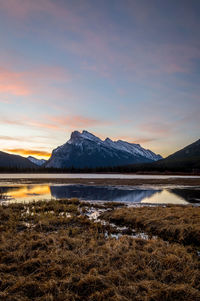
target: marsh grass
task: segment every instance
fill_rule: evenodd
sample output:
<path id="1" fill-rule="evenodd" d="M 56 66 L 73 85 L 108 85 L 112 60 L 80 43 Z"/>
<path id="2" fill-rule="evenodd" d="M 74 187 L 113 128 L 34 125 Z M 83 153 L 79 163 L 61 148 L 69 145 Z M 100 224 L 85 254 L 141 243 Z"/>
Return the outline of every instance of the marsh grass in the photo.
<path id="1" fill-rule="evenodd" d="M 159 206 L 151 207 L 142 207 L 122 208 L 104 213 L 101 217 L 120 226 L 125 225 L 129 227 L 134 228 L 145 231 L 151 235 L 156 235 L 165 240 L 172 242 L 176 242 L 185 245 L 190 245 L 198 247 L 200 246 L 200 207 L 188 206 L 177 206 L 176 205 L 163 207 Z"/>
<path id="2" fill-rule="evenodd" d="M 27 204 L 13 204 L 0 206 L 0 300 L 13 301 L 43 300 L 47 301 L 80 300 L 103 300 L 125 301 L 132 300 L 140 301 L 185 300 L 200 300 L 200 284 L 199 259 L 195 254 L 179 244 L 169 244 L 161 240 L 150 240 L 134 239 L 128 236 L 123 236 L 118 239 L 111 238 L 105 239 L 105 231 L 109 231 L 102 224 L 91 221 L 85 216 L 80 215 L 80 209 L 83 205 L 77 200 L 63 200 L 59 201 L 40 202 Z M 123 209 L 113 209 L 112 214 L 118 211 Z"/>

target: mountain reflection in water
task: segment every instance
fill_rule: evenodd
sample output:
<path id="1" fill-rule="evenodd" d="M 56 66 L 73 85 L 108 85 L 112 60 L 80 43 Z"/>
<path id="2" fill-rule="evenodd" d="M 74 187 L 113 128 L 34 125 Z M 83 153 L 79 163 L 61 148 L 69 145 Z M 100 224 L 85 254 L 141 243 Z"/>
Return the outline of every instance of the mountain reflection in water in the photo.
<path id="1" fill-rule="evenodd" d="M 135 190 L 131 190 L 113 187 L 97 186 L 74 185 L 68 185 L 70 186 L 65 185 L 67 186 L 51 186 L 50 188 L 52 196 L 58 199 L 61 198 L 69 198 L 73 197 L 78 198 L 82 200 L 95 200 L 104 201 L 129 202 L 141 202 L 144 198 L 148 198 L 150 197 L 157 192 L 159 192 L 162 190 L 143 190 L 139 189 Z"/>
<path id="2" fill-rule="evenodd" d="M 77 185 L 52 185 L 48 184 L 40 185 L 31 184 L 27 185 L 16 185 L 11 185 L 0 186 L 0 199 L 3 200 L 18 202 L 27 201 L 48 200 L 52 199 L 75 198 L 86 201 L 111 201 L 115 202 L 138 203 L 161 204 L 179 204 L 200 203 L 200 188 L 186 188 L 188 187 L 167 189 L 164 187 L 151 187 L 151 188 L 123 186 L 106 186 L 84 185 L 79 184 Z"/>

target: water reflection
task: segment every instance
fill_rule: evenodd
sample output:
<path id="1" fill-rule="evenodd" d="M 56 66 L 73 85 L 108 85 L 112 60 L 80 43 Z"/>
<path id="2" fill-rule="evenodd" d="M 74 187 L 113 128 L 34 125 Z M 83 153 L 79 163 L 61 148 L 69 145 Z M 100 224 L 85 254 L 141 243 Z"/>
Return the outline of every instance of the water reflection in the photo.
<path id="1" fill-rule="evenodd" d="M 58 199 L 65 198 L 77 198 L 86 201 L 110 201 L 119 202 L 138 203 L 161 204 L 183 204 L 196 203 L 200 202 L 200 188 L 178 188 L 168 189 L 160 187 L 149 188 L 125 187 L 81 185 L 28 185 L 20 185 L 0 186 L 0 199 L 10 201 L 19 201 L 48 200 L 52 198 Z"/>
<path id="2" fill-rule="evenodd" d="M 50 187 L 47 185 L 19 185 L 17 186 L 7 186 L 0 187 L 0 199 L 2 195 L 3 197 L 3 199 L 5 200 L 26 201 L 39 200 L 43 198 L 44 199 L 49 199 L 51 198 Z"/>
<path id="3" fill-rule="evenodd" d="M 200 188 L 192 189 L 183 189 L 185 188 L 179 189 L 178 188 L 170 190 L 175 194 L 185 199 L 189 202 L 191 203 L 195 203 L 200 202 Z"/>
<path id="4" fill-rule="evenodd" d="M 98 186 L 75 185 L 66 185 L 64 186 L 54 186 L 50 187 L 52 196 L 58 199 L 61 198 L 67 198 L 74 197 L 78 198 L 82 200 L 96 200 L 105 201 L 110 200 L 108 201 L 123 202 L 141 202 L 145 198 L 150 198 L 154 194 L 162 190 L 146 190 L 136 189 L 132 190 L 114 187 Z"/>

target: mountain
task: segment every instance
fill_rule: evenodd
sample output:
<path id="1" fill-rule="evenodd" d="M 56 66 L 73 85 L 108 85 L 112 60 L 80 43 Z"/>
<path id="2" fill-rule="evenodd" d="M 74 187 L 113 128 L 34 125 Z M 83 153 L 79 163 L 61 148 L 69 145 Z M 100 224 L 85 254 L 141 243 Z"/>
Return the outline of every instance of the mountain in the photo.
<path id="1" fill-rule="evenodd" d="M 174 153 L 166 158 L 155 163 L 154 166 L 156 167 L 160 167 L 171 170 L 175 169 L 180 170 L 186 169 L 187 170 L 196 169 L 200 169 L 200 139 L 195 142 Z"/>
<path id="2" fill-rule="evenodd" d="M 199 140 L 193 143 L 174 153 L 164 159 L 158 160 L 158 161 L 146 164 L 135 164 L 124 167 L 124 171 L 139 172 L 137 171 L 148 172 L 189 172 L 194 171 L 199 172 L 200 170 L 200 138 Z"/>
<path id="3" fill-rule="evenodd" d="M 26 158 L 33 163 L 38 166 L 41 166 L 45 164 L 46 162 L 46 160 L 44 159 L 38 159 L 32 156 L 30 156 Z"/>
<path id="4" fill-rule="evenodd" d="M 3 152 L 0 151 L 0 168 L 6 168 L 4 169 L 15 168 L 19 169 L 28 168 L 33 169 L 37 167 L 34 163 L 30 162 L 28 159 L 18 155 L 14 155 Z"/>
<path id="5" fill-rule="evenodd" d="M 117 166 L 138 163 L 152 162 L 161 159 L 162 157 L 153 153 L 152 151 L 144 149 L 138 144 L 129 143 L 121 140 L 113 141 L 107 137 L 104 141 L 92 134 L 86 131 L 81 132 L 75 131 L 71 133 L 71 139 L 61 146 L 53 150 L 52 154 L 50 158 L 46 163 L 45 166 L 49 168 L 66 168 L 70 167 L 79 168 L 90 168 L 112 166 Z"/>

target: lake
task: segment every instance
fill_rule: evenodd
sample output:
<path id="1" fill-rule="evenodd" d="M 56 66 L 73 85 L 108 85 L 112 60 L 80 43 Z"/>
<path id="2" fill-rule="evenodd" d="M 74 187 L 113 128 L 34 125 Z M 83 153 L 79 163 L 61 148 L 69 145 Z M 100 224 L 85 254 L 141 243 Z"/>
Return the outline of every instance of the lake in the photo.
<path id="1" fill-rule="evenodd" d="M 135 204 L 178 204 L 182 205 L 193 204 L 197 205 L 200 204 L 200 187 L 192 187 L 171 185 L 147 186 L 132 186 L 92 185 L 70 184 L 19 184 L 14 182 L 11 184 L 0 183 L 0 195 L 3 202 L 27 202 L 32 201 L 68 198 L 77 198 L 86 201 L 102 201 L 123 202 L 134 205 Z"/>

